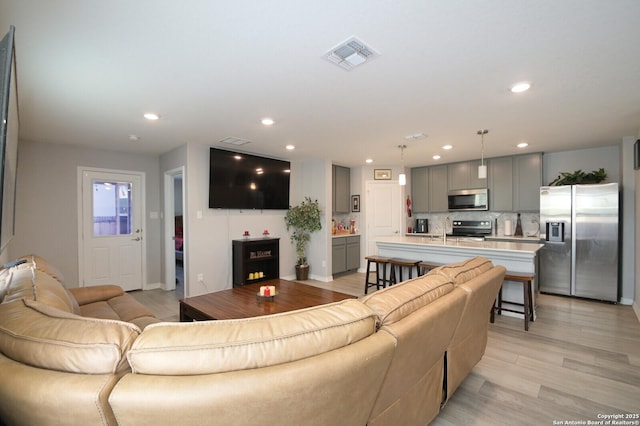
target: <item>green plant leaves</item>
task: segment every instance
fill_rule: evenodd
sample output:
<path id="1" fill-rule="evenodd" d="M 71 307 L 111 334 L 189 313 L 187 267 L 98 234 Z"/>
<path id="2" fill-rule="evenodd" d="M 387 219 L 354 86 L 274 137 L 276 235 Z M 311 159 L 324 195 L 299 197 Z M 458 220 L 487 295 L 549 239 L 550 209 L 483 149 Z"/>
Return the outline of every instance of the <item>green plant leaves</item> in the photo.
<path id="1" fill-rule="evenodd" d="M 598 169 L 600 170 L 595 170 L 589 173 L 586 173 L 581 170 L 578 170 L 571 173 L 567 172 L 561 172 L 559 176 L 548 185 L 551 186 L 555 186 L 579 184 L 592 184 L 599 183 L 605 180 L 607 176 L 607 174 L 603 168 Z"/>

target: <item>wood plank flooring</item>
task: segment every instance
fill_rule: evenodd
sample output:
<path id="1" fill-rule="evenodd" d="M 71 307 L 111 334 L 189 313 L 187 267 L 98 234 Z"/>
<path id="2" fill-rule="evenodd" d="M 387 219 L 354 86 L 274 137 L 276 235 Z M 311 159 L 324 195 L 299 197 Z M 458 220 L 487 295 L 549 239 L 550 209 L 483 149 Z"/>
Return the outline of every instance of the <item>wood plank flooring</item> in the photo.
<path id="1" fill-rule="evenodd" d="M 440 426 L 459 425 L 551 425 L 573 421 L 584 422 L 601 420 L 597 415 L 626 414 L 640 414 L 640 324 L 631 307 L 548 295 L 538 295 L 537 320 L 531 324 L 528 332 L 524 332 L 522 319 L 496 315 L 496 322 L 489 325 L 489 339 L 485 355 L 458 389 L 432 424 Z M 174 292 L 151 290 L 131 293 L 164 321 L 177 321 L 179 317 L 178 298 Z M 344 276 L 328 283 L 309 280 L 304 283 L 358 296 L 363 296 L 364 274 L 358 273 Z"/>

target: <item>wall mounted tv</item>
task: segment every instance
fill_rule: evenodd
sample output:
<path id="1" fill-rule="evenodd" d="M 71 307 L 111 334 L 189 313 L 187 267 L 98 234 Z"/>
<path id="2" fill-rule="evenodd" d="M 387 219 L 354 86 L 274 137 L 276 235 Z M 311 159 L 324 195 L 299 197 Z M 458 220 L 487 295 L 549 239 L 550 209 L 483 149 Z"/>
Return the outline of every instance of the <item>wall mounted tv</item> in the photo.
<path id="1" fill-rule="evenodd" d="M 18 143 L 18 132 L 19 126 L 14 39 L 15 29 L 12 25 L 8 32 L 0 42 L 0 253 L 4 250 L 14 235 L 15 201 Z"/>
<path id="2" fill-rule="evenodd" d="M 290 178 L 290 162 L 215 148 L 210 149 L 209 207 L 227 209 L 289 209 Z"/>

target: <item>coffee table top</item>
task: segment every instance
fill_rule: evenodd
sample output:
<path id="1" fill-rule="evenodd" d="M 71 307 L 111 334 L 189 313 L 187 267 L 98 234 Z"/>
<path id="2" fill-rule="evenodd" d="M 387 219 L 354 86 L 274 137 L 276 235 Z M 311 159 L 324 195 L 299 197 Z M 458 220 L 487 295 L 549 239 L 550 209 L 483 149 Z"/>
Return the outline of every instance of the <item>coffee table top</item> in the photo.
<path id="1" fill-rule="evenodd" d="M 355 299 L 355 296 L 281 279 L 274 279 L 221 291 L 180 300 L 181 308 L 181 319 L 219 319 L 217 320 L 247 318 L 285 312 L 339 301 L 347 299 Z M 258 298 L 259 288 L 264 285 L 272 285 L 276 287 L 277 295 L 272 300 Z M 189 315 L 182 315 L 185 311 L 189 311 Z"/>

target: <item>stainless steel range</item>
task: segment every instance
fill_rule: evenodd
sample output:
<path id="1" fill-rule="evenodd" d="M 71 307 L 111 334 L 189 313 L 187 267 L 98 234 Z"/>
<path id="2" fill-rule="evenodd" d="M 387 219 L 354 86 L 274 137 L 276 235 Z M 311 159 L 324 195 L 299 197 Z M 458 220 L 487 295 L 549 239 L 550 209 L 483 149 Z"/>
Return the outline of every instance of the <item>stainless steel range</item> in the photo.
<path id="1" fill-rule="evenodd" d="M 452 220 L 452 233 L 447 235 L 450 237 L 467 237 L 477 239 L 484 239 L 484 237 L 492 234 L 492 225 L 491 220 Z"/>

